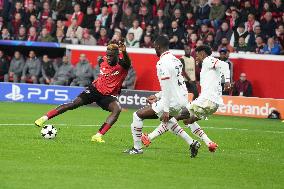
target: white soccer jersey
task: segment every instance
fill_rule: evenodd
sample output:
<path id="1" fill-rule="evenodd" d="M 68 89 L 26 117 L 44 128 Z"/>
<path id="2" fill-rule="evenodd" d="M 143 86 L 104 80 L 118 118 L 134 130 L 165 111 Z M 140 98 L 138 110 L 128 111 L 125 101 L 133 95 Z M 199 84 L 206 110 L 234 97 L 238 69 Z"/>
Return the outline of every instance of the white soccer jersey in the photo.
<path id="1" fill-rule="evenodd" d="M 160 57 L 160 60 L 158 61 L 156 66 L 157 70 L 157 74 L 160 84 L 161 88 L 161 92 L 157 93 L 156 95 L 163 103 L 163 111 L 165 112 L 169 112 L 169 109 L 172 108 L 182 107 L 186 106 L 186 105 L 188 101 L 188 94 L 186 86 L 182 74 L 182 70 L 183 66 L 179 59 L 176 58 L 171 52 L 167 51 L 168 52 L 164 52 Z"/>
<path id="2" fill-rule="evenodd" d="M 202 64 L 202 68 L 200 73 L 200 77 L 201 93 L 199 98 L 201 98 L 209 100 L 217 104 L 222 105 L 223 105 L 222 93 L 222 89 L 221 82 L 222 76 L 223 74 L 225 78 L 225 82 L 230 82 L 230 74 L 229 67 L 227 63 L 220 60 L 211 56 L 207 56 L 203 61 Z"/>

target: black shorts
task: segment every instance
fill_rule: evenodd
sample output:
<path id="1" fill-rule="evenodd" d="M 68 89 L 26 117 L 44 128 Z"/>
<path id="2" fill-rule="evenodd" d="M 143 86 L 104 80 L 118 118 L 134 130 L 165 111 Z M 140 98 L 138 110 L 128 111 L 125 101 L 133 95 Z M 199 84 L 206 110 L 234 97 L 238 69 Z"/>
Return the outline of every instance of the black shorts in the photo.
<path id="1" fill-rule="evenodd" d="M 105 95 L 101 94 L 92 84 L 88 86 L 84 91 L 80 93 L 78 97 L 80 97 L 83 101 L 84 105 L 90 104 L 94 102 L 103 109 L 107 111 L 110 111 L 108 107 L 109 107 L 109 104 L 115 101 L 118 101 L 116 97 L 109 95 Z"/>

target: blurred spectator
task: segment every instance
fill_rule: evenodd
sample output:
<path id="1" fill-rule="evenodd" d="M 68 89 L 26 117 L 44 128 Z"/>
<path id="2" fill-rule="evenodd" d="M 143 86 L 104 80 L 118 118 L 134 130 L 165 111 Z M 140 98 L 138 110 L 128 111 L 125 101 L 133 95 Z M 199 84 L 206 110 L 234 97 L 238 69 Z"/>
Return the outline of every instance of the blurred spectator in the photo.
<path id="1" fill-rule="evenodd" d="M 212 30 L 211 32 L 207 24 L 202 24 L 200 28 L 200 30 L 198 34 L 198 38 L 202 40 L 205 40 L 209 34 L 213 34 Z"/>
<path id="2" fill-rule="evenodd" d="M 246 22 L 245 23 L 245 27 L 248 32 L 253 32 L 255 27 L 260 25 L 260 24 L 256 19 L 255 21 L 255 17 L 251 12 L 248 16 L 248 18 Z"/>
<path id="3" fill-rule="evenodd" d="M 249 18 L 248 17 L 250 13 L 252 15 L 256 13 L 256 12 L 255 8 L 251 6 L 251 2 L 248 0 L 246 0 L 244 3 L 244 8 L 241 9 L 240 15 L 242 15 L 242 22 L 246 22 L 248 20 L 246 19 L 251 19 Z M 251 31 L 253 28 L 249 29 L 246 30 Z"/>
<path id="4" fill-rule="evenodd" d="M 231 35 L 230 45 L 236 47 L 238 44 L 239 37 L 241 37 L 245 38 L 245 42 L 248 43 L 249 39 L 249 35 L 248 31 L 245 30 L 245 26 L 244 24 L 240 24 L 237 29 L 233 32 L 232 37 Z"/>
<path id="5" fill-rule="evenodd" d="M 80 41 L 78 37 L 77 37 L 75 32 L 73 31 L 71 31 L 70 34 L 70 36 L 65 38 L 64 41 L 64 43 L 75 44 L 79 44 Z"/>
<path id="6" fill-rule="evenodd" d="M 221 40 L 221 44 L 219 45 L 217 50 L 220 51 L 222 49 L 227 49 L 230 53 L 233 52 L 234 52 L 234 48 L 230 45 L 228 39 L 225 37 L 224 36 Z"/>
<path id="7" fill-rule="evenodd" d="M 10 64 L 9 72 L 5 75 L 4 81 L 7 82 L 9 82 L 11 80 L 16 83 L 18 83 L 19 82 L 22 75 L 23 70 L 25 63 L 25 61 L 23 57 L 20 53 L 19 51 L 15 51 L 14 54 L 14 56 L 11 61 Z"/>
<path id="8" fill-rule="evenodd" d="M 62 62 L 58 63 L 57 67 L 58 67 L 53 78 L 52 77 L 50 85 L 68 85 L 70 80 L 72 76 L 73 69 L 69 62 L 68 57 L 63 55 Z"/>
<path id="9" fill-rule="evenodd" d="M 176 21 L 178 23 L 179 27 L 183 27 L 185 22 L 185 19 L 182 14 L 180 9 L 176 9 L 175 8 L 174 13 L 171 20 L 174 21 Z M 190 20 L 192 18 L 191 16 Z"/>
<path id="10" fill-rule="evenodd" d="M 188 44 L 187 45 L 191 48 L 193 49 L 196 48 L 197 44 L 196 46 L 198 39 L 198 37 L 196 33 L 192 33 L 190 36 L 189 41 L 188 39 Z"/>
<path id="11" fill-rule="evenodd" d="M 40 83 L 43 84 L 50 84 L 55 74 L 56 69 L 57 69 L 53 61 L 49 59 L 48 55 L 43 55 L 42 62 L 42 68 L 41 70 L 42 76 L 39 80 Z"/>
<path id="12" fill-rule="evenodd" d="M 106 27 L 111 29 L 112 30 L 116 27 L 118 27 L 122 17 L 121 16 L 120 12 L 119 14 L 119 9 L 117 5 L 115 3 L 113 6 L 112 4 L 111 12 L 108 16 L 106 20 Z"/>
<path id="13" fill-rule="evenodd" d="M 280 24 L 276 30 L 276 32 L 277 40 L 278 40 L 280 45 L 281 45 L 282 49 L 284 49 L 284 25 L 281 24 L 281 26 Z"/>
<path id="14" fill-rule="evenodd" d="M 56 23 L 55 33 L 57 30 L 62 30 L 64 34 L 64 37 L 66 35 L 68 28 L 67 28 L 62 20 L 57 20 Z"/>
<path id="15" fill-rule="evenodd" d="M 196 83 L 195 68 L 196 66 L 194 58 L 191 55 L 191 49 L 189 46 L 185 46 L 184 49 L 185 55 L 180 58 L 181 63 L 182 61 L 183 66 L 183 70 L 182 74 L 185 80 L 185 82 L 187 89 L 189 93 L 193 93 L 193 99 L 197 98 L 199 94 L 198 95 L 198 91 Z"/>
<path id="16" fill-rule="evenodd" d="M 225 37 L 229 40 L 227 41 L 229 41 L 231 37 L 233 32 L 232 31 L 229 27 L 228 23 L 227 22 L 223 22 L 220 29 L 218 30 L 216 34 L 215 39 L 216 46 L 219 46 L 221 42 L 221 39 Z M 229 49 L 228 50 L 231 52 Z"/>
<path id="17" fill-rule="evenodd" d="M 152 37 L 153 37 L 154 34 L 152 25 L 147 25 L 145 31 L 143 32 L 142 39 L 144 39 L 144 36 L 148 35 Z"/>
<path id="18" fill-rule="evenodd" d="M 279 55 L 281 50 L 281 49 L 280 45 L 276 42 L 275 41 L 273 37 L 269 37 L 271 38 L 268 38 L 267 43 L 264 47 L 263 50 L 265 55 L 266 54 Z"/>
<path id="19" fill-rule="evenodd" d="M 224 17 L 225 10 L 225 6 L 222 4 L 221 0 L 215 0 L 213 1 L 212 2 L 212 6 L 210 10 L 209 18 L 211 22 L 211 24 L 215 29 L 216 31 L 219 26 L 221 22 L 221 21 Z"/>
<path id="20" fill-rule="evenodd" d="M 72 23 L 71 24 L 68 28 L 67 30 L 66 37 L 69 38 L 71 37 L 71 33 L 75 34 L 75 36 L 72 36 L 79 39 L 80 40 L 82 39 L 83 29 L 83 28 L 78 25 L 77 26 L 77 21 L 74 17 L 74 19 L 72 19 Z"/>
<path id="21" fill-rule="evenodd" d="M 9 63 L 5 56 L 3 51 L 1 49 L 0 52 L 0 82 L 3 82 L 4 80 L 5 75 L 8 74 L 9 68 Z"/>
<path id="22" fill-rule="evenodd" d="M 162 22 L 165 28 L 168 28 L 170 25 L 169 19 L 164 15 L 164 11 L 162 9 L 158 9 L 157 14 L 158 15 L 153 18 L 153 22 L 154 28 L 157 28 L 160 21 L 161 22 Z"/>
<path id="23" fill-rule="evenodd" d="M 199 6 L 197 10 L 197 17 L 196 15 L 197 19 L 197 23 L 198 25 L 205 24 L 209 24 L 210 22 L 209 16 L 210 12 L 210 8 L 211 9 L 209 5 L 207 0 L 200 0 L 199 2 Z"/>
<path id="24" fill-rule="evenodd" d="M 37 30 L 34 31 L 39 32 L 41 29 L 41 25 L 37 20 L 36 16 L 35 15 L 31 15 L 29 18 L 29 23 L 27 24 L 27 28 L 29 28 L 29 29 L 33 27 Z"/>
<path id="25" fill-rule="evenodd" d="M 257 26 L 255 26 L 254 31 L 249 33 L 249 38 L 248 45 L 252 47 L 253 46 L 255 46 L 255 41 L 258 36 L 263 37 L 261 38 L 265 41 L 266 38 L 265 37 L 262 33 L 261 28 L 259 25 Z"/>
<path id="26" fill-rule="evenodd" d="M 80 26 L 82 22 L 84 17 L 84 13 L 82 11 L 81 13 L 81 8 L 79 4 L 75 4 L 74 7 L 74 11 L 72 15 L 72 16 L 69 17 L 68 20 L 67 26 L 69 26 L 73 24 L 74 26 L 73 21 L 76 20 L 76 25 L 79 26 Z"/>
<path id="27" fill-rule="evenodd" d="M 246 75 L 245 73 L 241 73 L 240 75 L 240 79 L 234 83 L 233 88 L 233 90 L 232 95 L 235 96 L 242 96 L 251 97 L 252 95 L 252 86 L 250 82 L 246 79 Z"/>
<path id="28" fill-rule="evenodd" d="M 136 78 L 136 73 L 134 69 L 133 70 L 133 66 L 130 66 L 129 71 L 128 69 L 128 73 L 125 79 L 122 84 L 122 89 L 129 89 L 133 90 L 135 88 Z"/>
<path id="29" fill-rule="evenodd" d="M 50 9 L 49 2 L 44 2 L 43 5 L 43 10 L 40 11 L 38 16 L 39 20 L 42 25 L 45 25 L 48 18 L 48 17 L 52 17 L 52 11 Z"/>
<path id="30" fill-rule="evenodd" d="M 283 16 L 284 5 L 282 0 L 274 0 L 272 6 L 272 12 L 275 14 L 273 15 L 274 19 L 276 19 L 278 22 L 281 18 L 281 16 Z"/>
<path id="31" fill-rule="evenodd" d="M 251 47 L 249 47 L 245 41 L 245 38 L 243 37 L 239 37 L 238 42 L 239 43 L 235 46 L 236 52 L 247 52 L 252 50 Z"/>
<path id="32" fill-rule="evenodd" d="M 219 50 L 220 57 L 218 58 L 221 60 L 227 63 L 229 67 L 230 73 L 230 80 L 232 83 L 233 79 L 233 64 L 229 59 L 229 51 L 227 49 L 223 48 Z M 229 91 L 224 91 L 225 78 L 223 74 L 222 76 L 221 84 L 222 86 L 222 94 L 225 95 L 229 95 Z"/>
<path id="33" fill-rule="evenodd" d="M 144 38 L 143 43 L 139 46 L 142 48 L 153 48 L 154 46 L 152 42 L 151 36 L 149 35 L 145 35 Z"/>
<path id="34" fill-rule="evenodd" d="M 229 25 L 231 30 L 235 31 L 237 27 L 238 27 L 241 22 L 241 20 L 237 11 L 238 10 L 232 10 L 231 13 L 230 17 L 231 16 L 228 20 L 229 20 Z"/>
<path id="35" fill-rule="evenodd" d="M 105 27 L 106 27 L 106 23 L 108 16 L 108 11 L 107 7 L 102 7 L 101 14 L 97 15 L 97 16 L 96 20 L 99 20 L 100 21 L 102 26 Z"/>
<path id="36" fill-rule="evenodd" d="M 94 27 L 94 23 L 96 19 L 96 16 L 91 6 L 87 7 L 87 12 L 85 16 L 84 14 L 83 20 L 81 26 L 84 28 L 93 29 Z"/>
<path id="37" fill-rule="evenodd" d="M 25 20 L 26 19 L 25 17 L 25 13 L 22 2 L 18 1 L 16 1 L 14 7 L 11 8 L 9 15 L 9 20 L 13 20 L 13 19 L 18 12 L 21 16 L 21 18 Z"/>
<path id="38" fill-rule="evenodd" d="M 33 1 L 29 1 L 31 2 L 28 2 L 28 6 L 27 6 L 25 14 L 26 18 L 29 18 L 31 23 L 29 23 L 33 25 L 31 26 L 37 27 L 31 22 L 34 20 L 37 22 L 35 23 L 39 25 L 39 23 L 36 18 L 37 18 L 38 14 L 38 10 L 37 12 L 35 5 L 34 6 Z"/>
<path id="39" fill-rule="evenodd" d="M 165 35 L 167 31 L 164 25 L 163 21 L 160 21 L 159 20 L 158 25 L 154 31 L 154 38 L 158 37 L 160 35 Z"/>
<path id="40" fill-rule="evenodd" d="M 84 87 L 90 84 L 93 75 L 93 71 L 91 66 L 87 59 L 85 54 L 80 54 L 80 59 L 79 61 L 74 69 L 74 78 L 70 85 L 73 86 L 79 86 Z"/>
<path id="41" fill-rule="evenodd" d="M 108 44 L 109 40 L 107 36 L 107 30 L 105 28 L 101 28 L 100 31 L 100 36 L 97 42 L 97 45 L 102 46 L 106 46 Z"/>
<path id="42" fill-rule="evenodd" d="M 30 51 L 29 54 L 29 56 L 26 61 L 25 65 L 23 69 L 21 80 L 22 84 L 23 83 L 30 81 L 33 83 L 38 83 L 38 80 L 41 73 L 41 64 L 40 60 L 36 57 L 36 55 L 34 51 Z"/>
<path id="43" fill-rule="evenodd" d="M 261 36 L 257 36 L 259 37 L 256 37 L 255 43 L 256 42 L 255 46 L 252 48 L 255 49 L 255 53 L 258 54 L 264 54 L 264 48 L 265 44 Z"/>
<path id="44" fill-rule="evenodd" d="M 126 47 L 137 47 L 135 48 L 139 47 L 139 41 L 135 40 L 134 33 L 128 33 L 126 39 L 125 43 Z"/>
<path id="45" fill-rule="evenodd" d="M 138 16 L 138 20 L 140 24 L 140 27 L 144 30 L 148 24 L 149 25 L 152 21 L 152 17 L 151 14 L 148 13 L 148 10 L 146 6 L 142 6 L 140 9 L 139 13 L 140 11 L 140 14 Z"/>
<path id="46" fill-rule="evenodd" d="M 94 28 L 92 32 L 94 37 L 98 40 L 100 36 L 100 31 L 102 27 L 101 26 L 101 22 L 98 20 L 96 20 L 94 26 Z"/>
<path id="47" fill-rule="evenodd" d="M 173 36 L 177 36 L 179 41 L 181 41 L 181 40 L 183 37 L 183 29 L 180 27 L 179 27 L 177 22 L 176 21 L 172 21 L 171 25 L 171 29 L 167 31 L 169 32 L 168 33 L 170 40 Z"/>
<path id="48" fill-rule="evenodd" d="M 38 40 L 37 31 L 36 33 L 36 28 L 34 27 L 30 27 L 29 30 L 29 34 L 27 40 L 28 41 L 37 41 Z"/>
<path id="49" fill-rule="evenodd" d="M 133 27 L 128 30 L 128 33 L 132 33 L 134 34 L 134 38 L 136 41 L 140 41 L 142 36 L 143 32 L 142 28 L 139 26 L 139 22 L 138 20 L 134 20 L 133 23 Z"/>
<path id="50" fill-rule="evenodd" d="M 14 40 L 26 41 L 27 39 L 26 32 L 26 28 L 23 26 L 22 25 L 19 29 L 19 30 L 18 34 L 14 36 Z"/>
<path id="51" fill-rule="evenodd" d="M 176 1 L 178 0 L 169 0 L 166 5 L 164 11 L 165 16 L 170 17 L 174 14 L 174 10 L 179 9 L 181 8 L 180 4 Z"/>
<path id="52" fill-rule="evenodd" d="M 8 28 L 3 28 L 1 32 L 0 40 L 11 40 L 12 39 L 9 31 Z"/>
<path id="53" fill-rule="evenodd" d="M 66 9 L 66 1 L 69 1 L 67 0 L 52 0 L 51 3 L 51 7 L 54 12 L 53 15 L 54 13 L 53 18 L 56 19 L 63 19 L 65 17 Z"/>
<path id="54" fill-rule="evenodd" d="M 186 15 L 185 23 L 184 24 L 186 28 L 190 26 L 193 27 L 195 27 L 196 21 L 192 12 L 187 12 Z"/>
<path id="55" fill-rule="evenodd" d="M 214 46 L 215 44 L 214 39 L 214 35 L 212 34 L 208 34 L 205 40 L 204 39 L 204 44 L 210 47 L 212 50 L 216 48 Z"/>
<path id="56" fill-rule="evenodd" d="M 22 25 L 23 27 L 23 22 L 22 18 L 23 19 L 20 13 L 16 13 L 14 17 L 11 22 L 9 27 L 11 32 L 12 32 L 12 34 L 16 35 L 19 33 L 19 29 Z"/>
<path id="57" fill-rule="evenodd" d="M 264 16 L 264 18 L 261 22 L 260 24 L 262 31 L 266 38 L 275 36 L 276 23 L 273 19 L 272 17 L 272 13 L 270 12 L 266 12 Z"/>
<path id="58" fill-rule="evenodd" d="M 152 10 L 153 14 L 153 15 L 155 18 L 158 14 L 159 10 L 162 10 L 163 11 L 165 7 L 165 5 L 166 5 L 164 0 L 156 0 L 153 5 L 152 9 L 153 11 Z"/>
<path id="59" fill-rule="evenodd" d="M 38 39 L 38 41 L 43 42 L 53 42 L 56 40 L 51 36 L 46 28 L 43 28 L 41 32 L 41 34 Z"/>
<path id="60" fill-rule="evenodd" d="M 121 19 L 126 28 L 127 29 L 131 28 L 134 20 L 136 19 L 136 16 L 133 12 L 131 7 L 127 7 L 125 11 L 122 16 L 122 19 Z"/>
<path id="61" fill-rule="evenodd" d="M 62 43 L 66 42 L 65 41 L 65 38 L 63 30 L 59 29 L 56 31 L 56 35 L 55 42 Z"/>
<path id="62" fill-rule="evenodd" d="M 180 9 L 182 14 L 185 15 L 190 12 L 191 13 L 195 12 L 196 10 L 195 11 L 193 7 L 195 6 L 191 6 L 189 1 L 187 0 L 181 0 L 180 3 Z M 197 7 L 198 5 L 199 4 L 194 5 Z"/>
<path id="63" fill-rule="evenodd" d="M 85 45 L 96 45 L 97 42 L 95 38 L 91 35 L 90 34 L 89 30 L 87 28 L 83 30 L 82 40 L 81 38 L 80 43 L 80 44 Z"/>

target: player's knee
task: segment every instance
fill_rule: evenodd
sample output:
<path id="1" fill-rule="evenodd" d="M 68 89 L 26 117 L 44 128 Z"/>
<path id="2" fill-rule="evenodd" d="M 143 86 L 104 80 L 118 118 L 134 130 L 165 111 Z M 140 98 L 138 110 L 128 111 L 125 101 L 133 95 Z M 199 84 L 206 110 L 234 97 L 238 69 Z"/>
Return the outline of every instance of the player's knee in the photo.
<path id="1" fill-rule="evenodd" d="M 122 110 L 121 106 L 117 106 L 113 111 L 112 114 L 113 112 L 114 116 L 118 117 L 120 114 Z"/>

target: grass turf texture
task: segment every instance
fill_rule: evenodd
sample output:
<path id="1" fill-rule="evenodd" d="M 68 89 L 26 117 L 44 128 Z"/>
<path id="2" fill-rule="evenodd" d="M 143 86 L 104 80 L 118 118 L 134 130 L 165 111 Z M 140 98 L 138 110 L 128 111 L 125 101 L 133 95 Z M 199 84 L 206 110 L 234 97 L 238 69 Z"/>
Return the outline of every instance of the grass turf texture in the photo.
<path id="1" fill-rule="evenodd" d="M 206 133 L 220 145 L 217 153 L 209 153 L 204 143 L 197 158 L 189 159 L 188 145 L 179 138 L 169 133 L 155 140 L 149 148 L 145 150 L 143 155 L 130 156 L 122 153 L 124 149 L 132 146 L 132 138 L 129 126 L 132 119 L 132 110 L 123 112 L 115 126 L 104 137 L 106 144 L 95 144 L 90 142 L 91 136 L 96 133 L 98 127 L 86 125 L 101 125 L 108 113 L 97 108 L 85 107 L 66 113 L 48 122 L 54 125 L 59 131 L 56 140 L 45 140 L 40 135 L 40 129 L 30 125 L 15 125 L 19 124 L 29 124 L 55 105 L 40 105 L 17 103 L 2 103 L 0 105 L 0 153 L 0 189 L 18 188 L 22 189 L 45 188 L 66 188 L 70 189 L 77 188 L 166 188 L 215 188 L 219 189 L 226 188 L 284 188 L 284 124 L 279 121 L 260 119 L 215 116 L 206 121 L 201 121 L 200 125 L 207 128 Z M 145 121 L 145 125 L 154 126 L 158 124 L 157 120 Z M 151 132 L 154 128 L 144 128 L 143 131 Z M 13 124 L 8 126 L 2 124 Z"/>

